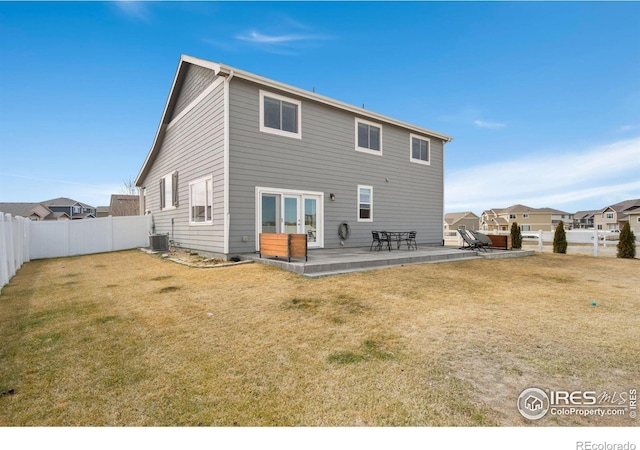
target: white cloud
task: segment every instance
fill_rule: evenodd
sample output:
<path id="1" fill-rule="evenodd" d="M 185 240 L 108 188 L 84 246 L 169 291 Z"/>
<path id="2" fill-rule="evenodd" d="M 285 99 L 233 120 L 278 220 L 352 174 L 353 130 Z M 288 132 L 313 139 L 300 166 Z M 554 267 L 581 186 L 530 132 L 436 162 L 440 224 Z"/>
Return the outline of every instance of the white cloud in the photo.
<path id="1" fill-rule="evenodd" d="M 120 0 L 116 0 L 113 4 L 116 8 L 126 16 L 137 20 L 145 22 L 150 19 L 150 13 L 149 8 L 147 2 L 137 1 Z"/>
<path id="2" fill-rule="evenodd" d="M 574 152 L 562 154 L 540 154 L 527 156 L 519 159 L 475 166 L 459 170 L 455 170 L 447 174 L 445 190 L 445 210 L 450 211 L 469 210 L 479 212 L 485 209 L 497 207 L 506 207 L 519 203 L 534 207 L 552 207 L 569 209 L 578 204 L 592 205 L 581 209 L 596 209 L 605 205 L 601 204 L 604 198 L 617 198 L 617 201 L 640 197 L 640 137 L 587 149 L 582 152 Z"/>
<path id="3" fill-rule="evenodd" d="M 495 129 L 500 129 L 506 127 L 506 124 L 502 123 L 494 122 L 488 122 L 480 120 L 474 120 L 474 124 L 478 127 L 480 128 Z"/>
<path id="4" fill-rule="evenodd" d="M 640 128 L 640 125 L 633 125 L 627 124 L 629 125 L 624 125 L 617 128 L 616 131 L 618 133 L 624 133 L 636 130 L 636 129 Z"/>
<path id="5" fill-rule="evenodd" d="M 240 40 L 251 42 L 259 44 L 277 44 L 309 40 L 314 39 L 313 36 L 298 35 L 294 34 L 276 35 L 268 35 L 255 31 L 251 31 L 247 33 L 235 37 Z"/>
<path id="6" fill-rule="evenodd" d="M 287 17 L 279 17 L 276 21 L 278 24 L 279 31 L 266 32 L 254 29 L 238 34 L 234 36 L 236 42 L 247 44 L 268 52 L 287 55 L 296 55 L 302 50 L 311 46 L 318 45 L 319 41 L 331 39 L 331 37 L 313 32 L 310 27 Z"/>

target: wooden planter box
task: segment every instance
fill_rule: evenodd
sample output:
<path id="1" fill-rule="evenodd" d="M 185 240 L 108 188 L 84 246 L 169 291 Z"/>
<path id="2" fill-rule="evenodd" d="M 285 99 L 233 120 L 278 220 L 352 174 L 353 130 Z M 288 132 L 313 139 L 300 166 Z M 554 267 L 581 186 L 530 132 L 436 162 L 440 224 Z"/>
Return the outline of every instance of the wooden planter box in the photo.
<path id="1" fill-rule="evenodd" d="M 308 260 L 307 253 L 307 234 L 264 233 L 260 233 L 260 259 L 263 254 L 278 257 L 286 257 L 290 263 L 291 258 L 304 257 L 306 262 Z"/>
<path id="2" fill-rule="evenodd" d="M 507 250 L 512 247 L 511 235 L 486 235 L 491 239 L 492 243 L 491 248 L 499 249 L 503 249 Z"/>

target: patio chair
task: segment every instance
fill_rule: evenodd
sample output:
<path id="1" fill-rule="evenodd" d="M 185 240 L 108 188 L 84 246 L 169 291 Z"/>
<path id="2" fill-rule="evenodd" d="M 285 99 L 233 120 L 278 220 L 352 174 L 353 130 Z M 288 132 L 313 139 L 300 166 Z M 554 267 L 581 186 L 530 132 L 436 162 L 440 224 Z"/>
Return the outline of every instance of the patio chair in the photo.
<path id="1" fill-rule="evenodd" d="M 384 232 L 372 231 L 372 242 L 370 248 L 370 252 L 374 247 L 374 243 L 377 251 L 382 249 L 383 243 L 387 246 L 389 251 L 391 251 L 391 245 L 390 238 L 388 234 Z"/>
<path id="2" fill-rule="evenodd" d="M 410 231 L 407 235 L 407 236 L 404 240 L 406 243 L 409 250 L 413 248 L 413 249 L 417 250 L 416 237 L 416 231 Z"/>
<path id="3" fill-rule="evenodd" d="M 457 230 L 464 242 L 462 247 L 458 248 L 465 250 L 484 250 L 483 245 L 480 241 L 476 239 L 464 229 L 459 229 Z"/>
<path id="4" fill-rule="evenodd" d="M 482 244 L 482 248 L 486 250 L 487 249 L 493 251 L 492 247 L 493 245 L 493 241 L 487 236 L 482 233 L 479 232 L 474 230 L 468 230 L 468 232 L 470 232 L 472 236 Z"/>

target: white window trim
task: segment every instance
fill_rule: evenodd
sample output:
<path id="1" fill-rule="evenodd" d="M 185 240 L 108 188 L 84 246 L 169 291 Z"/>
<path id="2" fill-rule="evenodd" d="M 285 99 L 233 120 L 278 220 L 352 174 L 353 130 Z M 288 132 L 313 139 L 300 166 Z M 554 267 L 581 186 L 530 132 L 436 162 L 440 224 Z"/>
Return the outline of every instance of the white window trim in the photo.
<path id="1" fill-rule="evenodd" d="M 524 213 L 522 214 L 523 218 L 523 219 L 527 219 L 529 218 L 529 214 L 528 213 Z"/>
<path id="2" fill-rule="evenodd" d="M 366 185 L 357 185 L 357 210 L 356 212 L 357 216 L 357 222 L 373 222 L 373 187 Z M 370 209 L 370 218 L 366 219 L 360 218 L 360 208 L 361 204 L 360 199 L 360 193 L 361 189 L 370 189 L 370 203 L 369 201 Z"/>
<path id="3" fill-rule="evenodd" d="M 302 102 L 294 99 L 262 90 L 259 90 L 259 130 L 262 132 L 291 138 L 302 139 L 302 123 L 301 119 L 302 113 Z M 283 101 L 297 105 L 297 133 L 287 131 L 264 126 L 264 97 L 268 97 Z"/>
<path id="4" fill-rule="evenodd" d="M 211 175 L 189 182 L 189 197 L 188 218 L 190 226 L 198 226 L 213 225 L 213 212 L 214 208 L 213 195 L 213 176 Z M 203 222 L 193 222 L 191 214 L 192 214 L 192 186 L 207 181 L 209 181 L 211 185 L 210 192 L 209 192 L 211 204 L 211 219 Z"/>
<path id="5" fill-rule="evenodd" d="M 165 206 L 161 205 L 160 209 L 163 211 L 170 210 L 175 210 L 177 207 L 173 203 L 174 190 L 173 181 L 173 174 L 176 172 L 171 172 L 171 173 L 162 177 L 165 181 L 164 180 L 165 186 L 165 194 L 164 192 L 165 200 Z"/>
<path id="6" fill-rule="evenodd" d="M 381 156 L 383 155 L 383 128 L 382 124 L 369 121 L 361 119 L 357 117 L 355 119 L 355 143 L 354 141 L 355 150 L 359 152 Z M 369 148 L 361 147 L 358 144 L 358 123 L 368 124 L 367 125 L 376 127 L 380 129 L 379 138 L 380 150 L 373 150 Z"/>
<path id="7" fill-rule="evenodd" d="M 416 163 L 424 165 L 430 165 L 431 155 L 431 145 L 430 138 L 423 136 L 411 133 L 410 135 L 409 144 L 410 162 Z M 427 160 L 426 161 L 419 159 L 413 158 L 413 140 L 414 138 L 428 142 L 427 156 Z"/>

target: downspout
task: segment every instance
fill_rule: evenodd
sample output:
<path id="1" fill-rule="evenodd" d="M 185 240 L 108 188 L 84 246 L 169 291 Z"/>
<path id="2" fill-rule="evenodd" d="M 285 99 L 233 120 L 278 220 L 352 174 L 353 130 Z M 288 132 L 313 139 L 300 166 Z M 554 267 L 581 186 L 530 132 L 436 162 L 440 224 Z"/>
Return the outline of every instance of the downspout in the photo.
<path id="1" fill-rule="evenodd" d="M 444 223 L 445 194 L 444 189 L 445 191 L 445 144 L 449 142 L 448 140 L 443 140 L 442 143 L 442 186 L 442 223 Z M 442 234 L 442 244 L 444 248 L 445 243 L 444 228 L 445 227 L 441 226 Z"/>
<path id="2" fill-rule="evenodd" d="M 229 90 L 230 82 L 234 75 L 233 70 L 230 70 L 224 82 L 224 142 L 223 146 L 224 182 L 224 217 L 223 240 L 224 254 L 229 255 L 230 223 L 230 207 L 229 203 L 230 195 L 229 191 L 230 183 L 229 177 L 230 175 L 230 140 L 229 135 L 230 117 Z"/>

